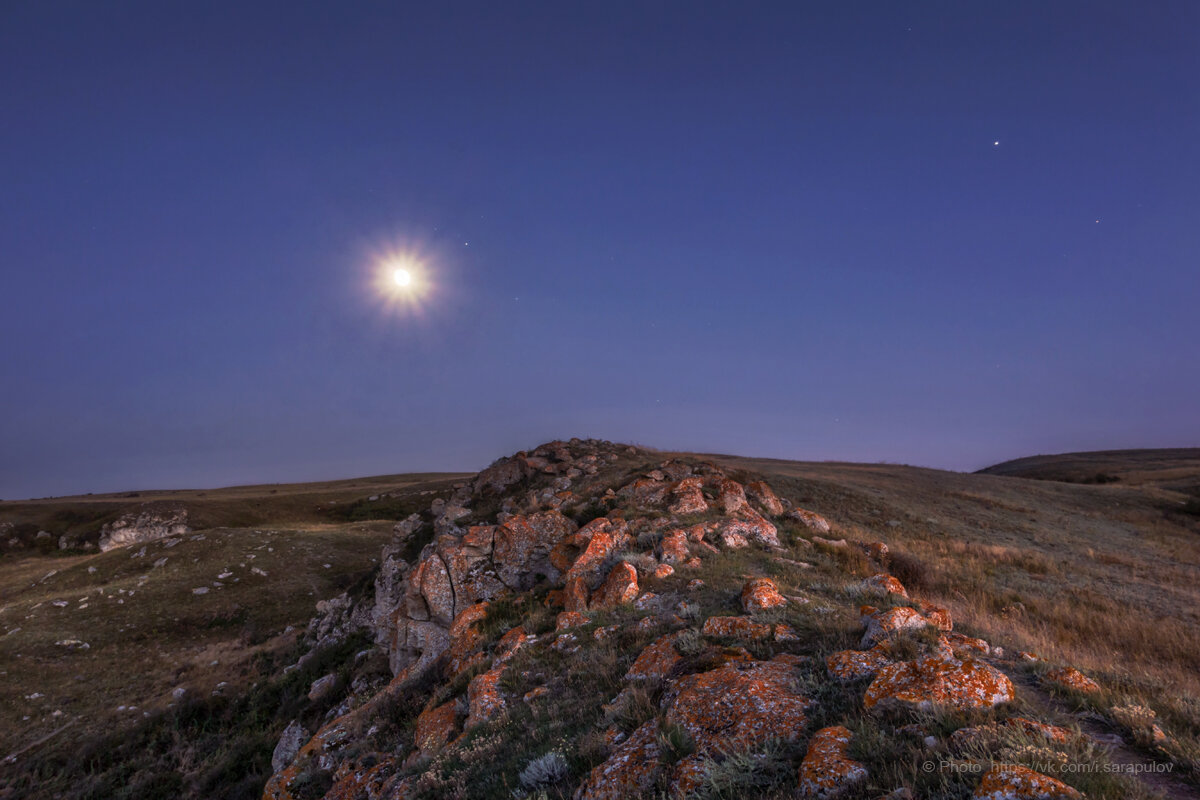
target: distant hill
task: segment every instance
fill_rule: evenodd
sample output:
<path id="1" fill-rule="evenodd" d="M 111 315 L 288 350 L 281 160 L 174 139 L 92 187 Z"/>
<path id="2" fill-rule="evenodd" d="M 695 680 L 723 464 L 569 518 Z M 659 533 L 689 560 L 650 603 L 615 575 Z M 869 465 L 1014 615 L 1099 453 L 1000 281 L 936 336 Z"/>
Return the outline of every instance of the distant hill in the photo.
<path id="1" fill-rule="evenodd" d="M 1085 484 L 1119 483 L 1127 486 L 1154 487 L 1200 498 L 1200 448 L 1172 448 L 1166 449 L 1115 450 L 1035 456 L 1008 461 L 979 470 L 977 474 L 985 474 Z"/>

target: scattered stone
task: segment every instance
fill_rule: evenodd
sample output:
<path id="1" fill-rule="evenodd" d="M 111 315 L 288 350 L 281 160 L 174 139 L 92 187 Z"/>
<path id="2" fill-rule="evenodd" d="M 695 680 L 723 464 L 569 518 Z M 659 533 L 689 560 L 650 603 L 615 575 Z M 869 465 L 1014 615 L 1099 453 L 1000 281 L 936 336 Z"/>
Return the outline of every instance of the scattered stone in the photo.
<path id="1" fill-rule="evenodd" d="M 762 481 L 756 481 L 746 485 L 746 493 L 765 510 L 770 516 L 778 516 L 784 513 L 784 505 L 768 484 Z"/>
<path id="2" fill-rule="evenodd" d="M 726 638 L 733 638 L 747 640 L 772 638 L 774 631 L 771 625 L 760 623 L 747 616 L 722 616 L 708 618 L 702 627 L 702 634 L 706 636 Z"/>
<path id="3" fill-rule="evenodd" d="M 891 575 L 880 573 L 864 580 L 861 585 L 864 592 L 880 595 L 885 597 L 893 594 L 907 599 L 909 595 L 901 582 Z"/>
<path id="4" fill-rule="evenodd" d="M 331 673 L 323 676 L 314 681 L 311 685 L 307 696 L 310 701 L 318 701 L 329 695 L 333 690 L 337 682 L 337 675 Z"/>
<path id="5" fill-rule="evenodd" d="M 1043 677 L 1044 682 L 1085 694 L 1102 691 L 1100 685 L 1073 667 L 1063 667 L 1046 673 Z"/>
<path id="6" fill-rule="evenodd" d="M 1043 775 L 1023 766 L 1015 765 L 1001 764 L 992 767 L 984 776 L 973 796 L 974 800 L 1080 800 L 1084 797 L 1080 792 L 1056 779 Z"/>
<path id="7" fill-rule="evenodd" d="M 197 587 L 192 590 L 193 595 L 204 595 L 210 592 L 209 587 Z"/>
<path id="8" fill-rule="evenodd" d="M 751 613 L 785 605 L 789 602 L 780 594 L 776 585 L 772 579 L 764 577 L 750 579 L 744 584 L 741 594 L 741 603 L 743 608 L 747 613 Z"/>
<path id="9" fill-rule="evenodd" d="M 820 515 L 810 511 L 798 507 L 787 512 L 786 516 L 802 523 L 810 530 L 822 534 L 831 532 L 831 527 L 828 521 Z"/>
<path id="10" fill-rule="evenodd" d="M 894 638 L 902 632 L 920 630 L 931 624 L 928 619 L 915 609 L 902 606 L 881 611 L 873 606 L 863 606 L 860 610 L 866 629 L 860 646 L 866 648 Z"/>
<path id="11" fill-rule="evenodd" d="M 844 683 L 872 677 L 882 668 L 896 663 L 882 645 L 878 645 L 871 649 L 864 651 L 847 650 L 834 653 L 826 658 L 827 669 L 834 680 Z"/>
<path id="12" fill-rule="evenodd" d="M 660 638 L 645 648 L 632 665 L 625 676 L 625 680 L 652 679 L 661 679 L 666 677 L 674 666 L 682 660 L 680 655 L 673 646 L 679 634 L 671 634 Z"/>
<path id="13" fill-rule="evenodd" d="M 799 769 L 799 789 L 802 797 L 830 800 L 844 795 L 866 780 L 868 774 L 865 766 L 849 758 L 847 752 L 852 736 L 851 731 L 843 726 L 823 728 L 814 735 Z"/>

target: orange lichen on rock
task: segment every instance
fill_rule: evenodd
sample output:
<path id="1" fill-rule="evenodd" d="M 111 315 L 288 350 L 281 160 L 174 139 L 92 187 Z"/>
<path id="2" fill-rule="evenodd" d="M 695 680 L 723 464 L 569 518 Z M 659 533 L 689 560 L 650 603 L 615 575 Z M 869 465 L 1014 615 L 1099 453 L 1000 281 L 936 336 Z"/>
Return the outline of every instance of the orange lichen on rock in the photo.
<path id="1" fill-rule="evenodd" d="M 931 622 L 916 609 L 900 606 L 881 611 L 871 606 L 863 606 L 861 612 L 866 628 L 861 644 L 865 648 L 890 639 L 904 631 L 924 629 Z"/>
<path id="2" fill-rule="evenodd" d="M 582 577 L 592 584 L 599 576 L 599 571 L 611 554 L 626 546 L 630 539 L 627 522 L 619 518 L 598 517 L 574 533 L 562 539 L 551 552 L 551 564 L 564 571 L 567 582 L 576 577 Z"/>
<path id="3" fill-rule="evenodd" d="M 512 658 L 521 647 L 532 639 L 521 625 L 508 631 L 498 640 L 496 648 L 496 660 L 501 663 L 506 662 Z"/>
<path id="4" fill-rule="evenodd" d="M 574 612 L 567 611 L 557 614 L 555 631 L 561 631 L 570 628 L 586 624 L 590 621 L 586 615 L 580 612 Z"/>
<path id="5" fill-rule="evenodd" d="M 778 516 L 784 513 L 784 505 L 768 484 L 762 481 L 756 481 L 747 484 L 745 488 L 751 499 L 755 500 L 769 515 Z"/>
<path id="6" fill-rule="evenodd" d="M 687 533 L 681 529 L 676 529 L 665 534 L 659 544 L 660 560 L 665 564 L 679 564 L 687 560 L 690 556 Z"/>
<path id="7" fill-rule="evenodd" d="M 499 690 L 499 682 L 505 668 L 505 664 L 499 664 L 488 671 L 473 678 L 468 685 L 469 716 L 464 727 L 469 728 L 495 717 L 503 711 L 506 704 Z"/>
<path id="8" fill-rule="evenodd" d="M 847 750 L 852 738 L 851 731 L 843 726 L 826 727 L 814 734 L 799 769 L 799 790 L 802 797 L 823 800 L 831 800 L 848 792 L 867 778 L 866 766 L 847 757 Z"/>
<path id="9" fill-rule="evenodd" d="M 550 552 L 562 539 L 576 530 L 576 524 L 556 509 L 524 516 L 514 516 L 496 528 L 493 541 L 492 558 L 496 573 L 502 583 L 510 589 L 531 589 L 535 581 L 535 575 L 540 572 L 557 579 L 558 573 L 550 561 Z"/>
<path id="10" fill-rule="evenodd" d="M 459 713 L 456 700 L 452 700 L 434 708 L 422 711 L 415 722 L 414 743 L 417 750 L 409 760 L 411 761 L 431 755 L 451 740 L 457 731 Z"/>
<path id="11" fill-rule="evenodd" d="M 660 727 L 657 719 L 651 719 L 640 727 L 626 740 L 618 745 L 606 761 L 594 768 L 574 796 L 574 800 L 626 800 L 630 798 L 646 796 L 661 772 L 660 760 L 662 749 L 659 740 Z"/>
<path id="12" fill-rule="evenodd" d="M 958 633 L 945 633 L 941 638 L 949 649 L 959 658 L 981 655 L 988 655 L 991 651 L 991 645 L 985 640 L 968 636 Z"/>
<path id="13" fill-rule="evenodd" d="M 914 661 L 895 664 L 881 668 L 864 695 L 864 707 L 900 705 L 929 710 L 942 706 L 963 710 L 990 708 L 1014 698 L 1013 685 L 1006 675 L 987 664 L 970 659 L 961 662 L 933 656 L 926 656 Z"/>
<path id="14" fill-rule="evenodd" d="M 674 647 L 674 642 L 678 634 L 672 634 L 660 638 L 645 648 L 632 665 L 625 676 L 625 680 L 665 678 L 673 667 L 681 661 L 681 657 Z"/>
<path id="15" fill-rule="evenodd" d="M 589 605 L 590 609 L 598 609 L 611 608 L 635 600 L 638 596 L 639 590 L 636 568 L 630 563 L 622 561 L 616 563 L 612 568 L 603 584 L 593 595 Z"/>
<path id="16" fill-rule="evenodd" d="M 786 605 L 787 601 L 779 592 L 775 583 L 771 578 L 762 577 L 749 579 L 744 585 L 740 597 L 743 609 L 749 613 Z"/>
<path id="17" fill-rule="evenodd" d="M 718 499 L 722 506 L 724 514 L 730 515 L 750 509 L 746 499 L 744 488 L 740 483 L 728 478 L 721 478 L 717 483 Z"/>
<path id="18" fill-rule="evenodd" d="M 588 609 L 589 592 L 587 584 L 584 578 L 579 575 L 568 579 L 562 590 L 562 603 L 567 612 L 584 612 Z"/>
<path id="19" fill-rule="evenodd" d="M 863 651 L 849 650 L 836 652 L 826 658 L 826 666 L 831 677 L 840 682 L 848 682 L 874 676 L 880 669 L 895 663 L 886 650 L 880 645 L 869 650 Z"/>
<path id="20" fill-rule="evenodd" d="M 767 547 L 780 547 L 776 527 L 764 517 L 747 505 L 734 518 L 728 519 L 722 523 L 719 533 L 722 542 L 726 543 L 726 547 L 737 547 L 727 542 L 740 539 Z"/>
<path id="21" fill-rule="evenodd" d="M 1101 690 L 1100 685 L 1073 667 L 1064 667 L 1047 672 L 1043 677 L 1043 681 L 1054 684 L 1075 691 L 1083 693 L 1095 693 Z"/>
<path id="22" fill-rule="evenodd" d="M 951 631 L 953 627 L 950 611 L 946 608 L 932 603 L 923 602 L 919 604 L 921 612 L 928 622 L 943 631 Z"/>
<path id="23" fill-rule="evenodd" d="M 908 598 L 907 590 L 899 580 L 887 573 L 880 573 L 864 580 L 862 584 L 865 591 L 886 596 L 890 594 L 894 594 L 904 598 Z"/>
<path id="24" fill-rule="evenodd" d="M 678 482 L 672 489 L 672 493 L 675 499 L 674 503 L 668 508 L 672 514 L 684 515 L 704 512 L 708 510 L 708 505 L 704 498 L 701 487 L 701 479 L 697 477 L 686 477 Z"/>
<path id="25" fill-rule="evenodd" d="M 702 634 L 706 636 L 745 639 L 765 639 L 773 636 L 773 629 L 771 625 L 756 622 L 752 618 L 744 616 L 723 616 L 708 618 L 702 628 Z"/>
<path id="26" fill-rule="evenodd" d="M 730 663 L 709 671 L 685 676 L 670 686 L 663 697 L 666 724 L 680 727 L 689 735 L 695 748 L 694 752 L 679 762 L 673 775 L 672 794 L 679 794 L 693 783 L 698 765 L 706 759 L 718 757 L 723 753 L 751 750 L 771 740 L 793 740 L 802 732 L 807 722 L 805 711 L 811 701 L 795 691 L 795 669 L 785 662 L 769 662 Z"/>
<path id="27" fill-rule="evenodd" d="M 787 517 L 798 521 L 805 525 L 809 529 L 818 533 L 827 533 L 831 532 L 831 525 L 825 518 L 820 515 L 802 508 L 794 508 L 786 514 Z"/>
<path id="28" fill-rule="evenodd" d="M 456 616 L 449 630 L 450 646 L 447 655 L 447 674 L 453 677 L 477 661 L 480 654 L 475 652 L 482 642 L 482 638 L 475 625 L 486 617 L 489 604 L 484 601 L 467 607 Z"/>
<path id="29" fill-rule="evenodd" d="M 973 796 L 974 800 L 1082 800 L 1083 796 L 1080 792 L 1056 779 L 1041 774 L 1023 766 L 1000 764 L 992 767 L 984 776 Z"/>

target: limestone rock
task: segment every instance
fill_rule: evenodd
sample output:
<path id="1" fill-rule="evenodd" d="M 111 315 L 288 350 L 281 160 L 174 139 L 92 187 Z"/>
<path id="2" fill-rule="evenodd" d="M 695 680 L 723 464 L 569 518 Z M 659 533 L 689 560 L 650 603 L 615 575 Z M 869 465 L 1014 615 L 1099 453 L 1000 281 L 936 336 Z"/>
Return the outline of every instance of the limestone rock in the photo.
<path id="1" fill-rule="evenodd" d="M 625 676 L 625 680 L 648 679 L 661 679 L 666 677 L 674 666 L 681 661 L 681 657 L 673 646 L 678 634 L 673 634 L 661 637 L 644 649 L 631 666 Z"/>
<path id="2" fill-rule="evenodd" d="M 626 800 L 647 795 L 661 772 L 660 760 L 662 749 L 659 740 L 660 727 L 657 719 L 652 719 L 638 728 L 628 739 L 617 747 L 605 762 L 594 768 L 573 796 L 573 800 Z"/>
<path id="3" fill-rule="evenodd" d="M 638 597 L 639 589 L 636 568 L 630 563 L 622 561 L 616 563 L 609 573 L 602 586 L 593 594 L 588 608 L 595 609 L 609 608 L 633 601 Z"/>
<path id="4" fill-rule="evenodd" d="M 745 583 L 740 598 L 743 609 L 748 613 L 786 605 L 787 601 L 779 592 L 775 582 L 769 578 L 752 578 Z"/>
<path id="5" fill-rule="evenodd" d="M 863 606 L 861 612 L 866 628 L 861 644 L 865 649 L 878 643 L 890 640 L 902 632 L 912 630 L 920 630 L 931 624 L 929 620 L 915 609 L 907 607 L 895 607 L 881 611 L 872 606 Z"/>
<path id="6" fill-rule="evenodd" d="M 1047 672 L 1043 677 L 1042 681 L 1085 694 L 1099 692 L 1101 688 L 1098 683 L 1088 677 L 1078 670 L 1072 667 L 1064 667 Z"/>
<path id="7" fill-rule="evenodd" d="M 863 701 L 865 708 L 900 705 L 929 711 L 939 706 L 947 706 L 961 711 L 990 708 L 1013 699 L 1014 695 L 1013 685 L 1006 675 L 987 664 L 971 659 L 961 662 L 932 655 L 909 662 L 898 663 L 881 668 L 868 688 Z"/>
<path id="8" fill-rule="evenodd" d="M 1083 796 L 1080 792 L 1056 779 L 1043 775 L 1023 766 L 1000 764 L 992 767 L 985 775 L 973 796 L 974 800 L 1082 800 Z"/>
<path id="9" fill-rule="evenodd" d="M 708 510 L 708 505 L 703 496 L 701 479 L 697 477 L 688 477 L 679 481 L 671 490 L 675 500 L 669 508 L 670 513 L 682 515 L 702 513 Z"/>
<path id="10" fill-rule="evenodd" d="M 784 513 L 784 505 L 768 484 L 762 481 L 756 481 L 746 485 L 746 491 L 750 498 L 756 502 L 771 516 L 778 516 Z"/>
<path id="11" fill-rule="evenodd" d="M 503 584 L 509 588 L 527 590 L 533 586 L 539 573 L 553 581 L 558 579 L 560 574 L 550 561 L 550 553 L 560 540 L 576 530 L 576 524 L 556 510 L 514 517 L 496 529 L 492 555 L 496 573 Z"/>
<path id="12" fill-rule="evenodd" d="M 725 638 L 733 638 L 746 640 L 771 638 L 774 632 L 771 625 L 756 622 L 752 618 L 744 616 L 721 616 L 707 618 L 701 632 L 706 636 Z"/>
<path id="13" fill-rule="evenodd" d="M 421 712 L 415 723 L 414 744 L 417 749 L 409 761 L 430 756 L 449 742 L 457 732 L 460 712 L 457 700 L 452 700 L 439 706 Z"/>
<path id="14" fill-rule="evenodd" d="M 908 599 L 909 595 L 903 584 L 893 576 L 884 573 L 880 573 L 866 579 L 862 583 L 862 587 L 865 592 L 876 594 L 885 597 L 892 594 Z"/>
<path id="15" fill-rule="evenodd" d="M 847 650 L 834 653 L 827 657 L 826 662 L 827 669 L 834 680 L 845 683 L 874 676 L 882 668 L 895 663 L 888 652 L 880 644 L 871 649 L 864 651 Z"/>
<path id="16" fill-rule="evenodd" d="M 865 766 L 849 758 L 846 751 L 852 739 L 851 731 L 843 726 L 823 728 L 814 735 L 799 770 L 799 790 L 802 797 L 823 800 L 831 800 L 847 793 L 866 779 L 868 774 Z"/>
<path id="17" fill-rule="evenodd" d="M 278 772 L 291 763 L 297 753 L 308 738 L 308 734 L 298 720 L 293 720 L 285 729 L 272 753 L 272 771 Z"/>
<path id="18" fill-rule="evenodd" d="M 123 514 L 116 520 L 102 526 L 99 546 L 101 551 L 106 552 L 115 548 L 175 536 L 183 535 L 189 532 L 187 509 L 180 507 L 165 507 L 146 504 L 138 510 Z"/>
<path id="19" fill-rule="evenodd" d="M 723 753 L 752 750 L 772 739 L 792 741 L 802 733 L 807 721 L 805 712 L 811 701 L 796 692 L 794 666 L 782 661 L 728 663 L 707 672 L 688 675 L 673 683 L 663 695 L 666 723 L 685 729 L 695 746 L 695 751 L 676 764 L 671 787 L 673 794 L 683 796 L 695 788 L 702 776 L 699 767 L 707 758 L 720 758 Z"/>
<path id="20" fill-rule="evenodd" d="M 785 516 L 800 522 L 805 525 L 808 529 L 817 533 L 824 534 L 831 532 L 831 527 L 828 521 L 820 515 L 808 510 L 797 507 L 788 512 Z"/>

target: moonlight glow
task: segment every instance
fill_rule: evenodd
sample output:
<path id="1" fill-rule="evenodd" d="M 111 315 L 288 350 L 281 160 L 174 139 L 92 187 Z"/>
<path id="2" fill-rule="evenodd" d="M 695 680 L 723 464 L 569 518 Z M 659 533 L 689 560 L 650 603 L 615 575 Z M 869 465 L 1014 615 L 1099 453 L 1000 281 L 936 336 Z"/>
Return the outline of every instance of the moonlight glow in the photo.
<path id="1" fill-rule="evenodd" d="M 432 253 L 409 244 L 377 250 L 368 256 L 365 265 L 369 273 L 370 291 L 374 299 L 387 313 L 399 313 L 405 317 L 426 310 L 437 292 L 434 279 L 437 260 Z"/>

